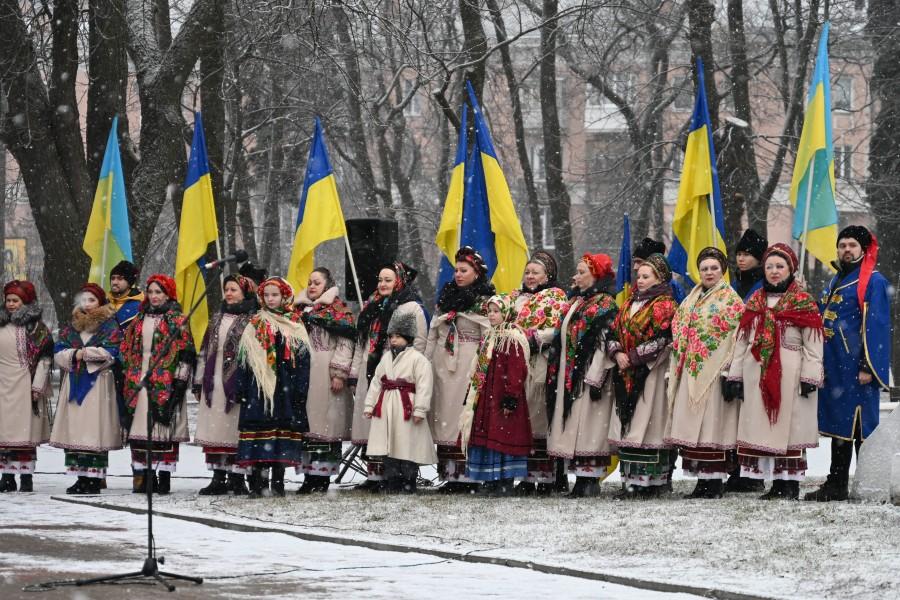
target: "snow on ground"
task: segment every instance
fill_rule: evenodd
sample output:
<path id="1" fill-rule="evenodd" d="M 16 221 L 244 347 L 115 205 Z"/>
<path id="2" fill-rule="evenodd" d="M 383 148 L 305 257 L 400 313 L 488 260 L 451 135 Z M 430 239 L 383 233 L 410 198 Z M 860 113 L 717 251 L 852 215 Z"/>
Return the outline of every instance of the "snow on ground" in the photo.
<path id="1" fill-rule="evenodd" d="M 900 559 L 900 509 L 889 505 L 836 503 L 825 504 L 758 501 L 754 495 L 734 495 L 716 501 L 682 500 L 679 495 L 691 490 L 692 481 L 676 480 L 676 493 L 664 499 L 627 503 L 611 499 L 619 484 L 606 482 L 601 498 L 575 501 L 562 498 L 525 498 L 493 499 L 440 496 L 429 490 L 415 497 L 374 496 L 340 487 L 325 496 L 250 499 L 197 497 L 196 490 L 205 485 L 207 475 L 198 448 L 182 445 L 183 460 L 171 496 L 154 498 L 159 511 L 203 516 L 328 535 L 509 558 L 655 581 L 670 582 L 780 598 L 883 598 L 900 596 L 900 581 L 895 572 Z M 101 500 L 123 506 L 142 507 L 144 498 L 128 493 L 129 478 L 110 477 L 110 487 Z M 804 492 L 820 482 L 827 467 L 828 441 L 810 457 L 817 477 L 807 482 Z M 41 451 L 38 470 L 62 472 L 62 453 L 48 448 Z M 113 458 L 113 473 L 128 473 L 127 452 L 117 452 Z M 63 483 L 54 485 L 58 494 Z"/>
<path id="2" fill-rule="evenodd" d="M 380 552 L 362 548 L 306 541 L 277 533 L 243 533 L 158 517 L 154 525 L 159 555 L 169 559 L 160 569 L 207 578 L 202 586 L 176 582 L 180 598 L 364 598 L 368 600 L 429 597 L 434 599 L 527 597 L 625 600 L 636 596 L 633 588 L 488 564 L 466 564 L 417 553 Z M 115 586 L 63 587 L 39 595 L 22 590 L 23 585 L 139 570 L 145 551 L 146 520 L 144 516 L 59 502 L 42 493 L 5 495 L 0 514 L 0 576 L 0 593 L 5 600 L 17 598 L 138 599 L 163 597 L 164 589 L 132 585 L 125 588 Z M 639 597 L 651 600 L 692 600 L 700 597 L 641 590 Z"/>

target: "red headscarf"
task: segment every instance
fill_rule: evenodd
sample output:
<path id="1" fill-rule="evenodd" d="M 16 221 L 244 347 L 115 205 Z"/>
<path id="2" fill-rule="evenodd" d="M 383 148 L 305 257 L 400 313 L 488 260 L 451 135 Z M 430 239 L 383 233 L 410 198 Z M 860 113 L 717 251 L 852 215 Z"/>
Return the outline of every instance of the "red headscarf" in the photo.
<path id="1" fill-rule="evenodd" d="M 588 267 L 592 275 L 596 279 L 602 279 L 613 275 L 613 267 L 611 258 L 605 254 L 595 254 L 585 253 L 581 259 Z"/>
<path id="2" fill-rule="evenodd" d="M 763 256 L 763 264 L 768 257 L 774 255 L 783 257 L 788 263 L 792 274 L 798 270 L 798 259 L 792 248 L 786 244 L 782 243 L 775 243 L 767 249 Z"/>
<path id="3" fill-rule="evenodd" d="M 98 285 L 94 283 L 86 283 L 81 287 L 80 291 L 89 293 L 93 295 L 98 301 L 101 306 L 108 303 L 108 299 L 104 290 Z"/>
<path id="4" fill-rule="evenodd" d="M 267 286 L 273 285 L 279 288 L 282 296 L 282 305 L 288 307 L 292 305 L 294 292 L 292 286 L 284 278 L 275 276 L 276 277 L 270 277 L 261 282 L 257 292 L 261 305 L 262 306 L 266 306 L 264 298 L 264 291 Z"/>
<path id="5" fill-rule="evenodd" d="M 455 262 L 465 262 L 471 265 L 476 271 L 479 277 L 483 277 L 487 275 L 488 267 L 482 255 L 470 246 L 462 246 L 457 252 L 455 256 Z"/>
<path id="6" fill-rule="evenodd" d="M 163 291 L 171 301 L 177 299 L 177 291 L 175 279 L 167 275 L 158 273 L 150 276 L 147 281 L 146 285 L 149 289 L 150 284 L 155 283 L 161 287 Z"/>
<path id="7" fill-rule="evenodd" d="M 19 297 L 24 304 L 32 304 L 36 299 L 36 291 L 34 286 L 31 282 L 22 280 L 13 280 L 4 285 L 4 295 L 13 294 Z"/>

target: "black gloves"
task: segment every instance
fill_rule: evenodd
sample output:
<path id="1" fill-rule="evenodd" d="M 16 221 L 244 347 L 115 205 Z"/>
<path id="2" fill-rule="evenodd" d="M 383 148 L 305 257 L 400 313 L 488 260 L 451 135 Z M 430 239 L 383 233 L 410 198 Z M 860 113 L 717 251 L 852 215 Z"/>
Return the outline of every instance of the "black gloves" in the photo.
<path id="1" fill-rule="evenodd" d="M 725 402 L 730 402 L 736 399 L 744 400 L 744 387 L 742 381 L 730 381 L 723 378 L 722 381 L 722 391 Z"/>
<path id="2" fill-rule="evenodd" d="M 178 408 L 184 401 L 188 385 L 186 381 L 176 379 L 172 385 L 172 392 L 168 401 L 162 406 L 160 406 L 157 418 L 160 424 L 167 426 L 171 424 L 172 418 Z"/>
<path id="3" fill-rule="evenodd" d="M 807 398 L 811 393 L 815 392 L 818 388 L 815 384 L 804 382 L 800 382 L 800 396 Z"/>
<path id="4" fill-rule="evenodd" d="M 589 396 L 591 401 L 599 401 L 602 396 L 602 390 L 592 385 L 589 385 Z"/>
<path id="5" fill-rule="evenodd" d="M 505 410 L 511 411 L 515 411 L 518 406 L 518 401 L 516 397 L 507 396 L 502 399 L 501 404 L 501 408 Z"/>

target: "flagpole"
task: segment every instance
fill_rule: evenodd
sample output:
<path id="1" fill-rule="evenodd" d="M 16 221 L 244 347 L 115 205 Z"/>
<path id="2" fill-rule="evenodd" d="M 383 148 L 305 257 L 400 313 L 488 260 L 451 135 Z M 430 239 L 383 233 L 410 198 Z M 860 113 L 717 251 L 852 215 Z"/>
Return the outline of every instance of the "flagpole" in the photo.
<path id="1" fill-rule="evenodd" d="M 101 260 L 100 286 L 105 290 L 106 288 L 107 266 L 107 249 L 109 237 L 109 228 L 104 226 L 104 233 L 103 246 Z"/>
<path id="2" fill-rule="evenodd" d="M 347 250 L 347 256 L 350 264 L 353 281 L 359 303 L 362 305 L 365 300 L 362 295 L 359 285 L 357 272 L 348 235 L 345 233 L 344 237 L 346 250 Z"/>
<path id="3" fill-rule="evenodd" d="M 805 263 L 805 256 L 807 248 L 811 197 L 813 185 L 815 169 L 815 155 L 813 155 L 812 163 L 810 169 L 810 175 L 808 183 L 805 207 L 804 221 L 801 251 L 799 266 L 801 271 L 801 276 L 805 277 L 806 264 Z"/>

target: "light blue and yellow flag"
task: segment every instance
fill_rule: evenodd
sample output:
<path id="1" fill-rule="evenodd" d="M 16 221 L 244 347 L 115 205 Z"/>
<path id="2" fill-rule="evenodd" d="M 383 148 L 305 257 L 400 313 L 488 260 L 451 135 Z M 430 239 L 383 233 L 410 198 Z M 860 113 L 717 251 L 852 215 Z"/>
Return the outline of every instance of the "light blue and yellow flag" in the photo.
<path id="1" fill-rule="evenodd" d="M 828 267 L 835 258 L 837 239 L 837 214 L 831 110 L 831 97 L 829 76 L 828 43 L 829 23 L 825 22 L 820 37 L 817 57 L 808 94 L 808 101 L 801 136 L 797 150 L 789 196 L 794 210 L 792 237 L 803 242 L 809 252 Z M 808 221 L 806 216 L 807 208 L 809 212 Z"/>
<path id="2" fill-rule="evenodd" d="M 126 192 L 117 134 L 118 116 L 115 116 L 110 130 L 90 216 L 83 243 L 83 251 L 91 257 L 89 280 L 102 286 L 105 290 L 108 286 L 109 270 L 122 260 L 133 261 L 132 255 L 130 231 Z"/>
<path id="3" fill-rule="evenodd" d="M 441 253 L 441 258 L 436 290 L 439 294 L 444 285 L 453 279 L 455 268 L 455 255 L 460 246 L 460 228 L 462 221 L 466 179 L 465 175 L 467 159 L 467 104 L 464 103 L 461 110 L 461 122 L 458 137 L 458 145 L 442 216 L 436 236 L 435 242 Z"/>
<path id="4" fill-rule="evenodd" d="M 632 274 L 631 236 L 630 227 L 630 220 L 628 214 L 624 214 L 622 243 L 620 249 L 617 273 L 616 276 L 616 302 L 619 307 L 623 306 L 631 292 Z"/>
<path id="5" fill-rule="evenodd" d="M 701 282 L 696 261 L 700 251 L 707 247 L 715 247 L 727 254 L 724 238 L 724 220 L 716 164 L 716 158 L 712 138 L 712 131 L 705 92 L 703 60 L 697 58 L 697 95 L 688 135 L 677 201 L 673 221 L 673 241 L 668 257 L 673 272 L 680 274 L 691 287 Z"/>
<path id="6" fill-rule="evenodd" d="M 316 247 L 323 242 L 348 235 L 337 190 L 334 173 L 328 156 L 320 120 L 316 116 L 313 135 L 303 188 L 300 198 L 295 236 L 289 264 L 287 279 L 296 290 L 307 287 L 308 279 L 314 268 L 314 252 Z"/>
<path id="7" fill-rule="evenodd" d="M 201 113 L 196 111 L 194 132 L 185 183 L 176 259 L 175 274 L 178 300 L 186 314 L 206 290 L 202 269 L 203 259 L 207 252 L 209 244 L 219 239 L 211 179 Z M 190 329 L 195 345 L 201 344 L 208 325 L 209 315 L 205 298 L 190 319 Z"/>

